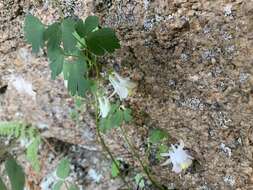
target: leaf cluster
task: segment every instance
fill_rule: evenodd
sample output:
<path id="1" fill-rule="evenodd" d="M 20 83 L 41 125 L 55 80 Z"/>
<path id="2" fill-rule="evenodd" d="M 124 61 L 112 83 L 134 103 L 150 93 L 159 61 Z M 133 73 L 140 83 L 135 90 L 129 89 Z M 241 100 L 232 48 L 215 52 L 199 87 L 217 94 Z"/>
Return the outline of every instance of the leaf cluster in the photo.
<path id="1" fill-rule="evenodd" d="M 45 25 L 37 18 L 31 15 L 27 15 L 25 21 L 24 32 L 26 41 L 32 45 L 33 52 L 38 53 L 45 45 L 50 63 L 51 75 L 54 80 L 59 74 L 63 73 L 64 79 L 67 83 L 68 91 L 73 95 L 77 94 L 78 95 L 84 97 L 87 91 L 92 90 L 94 83 L 89 75 L 89 74 L 94 68 L 94 61 L 97 56 L 101 56 L 107 53 L 112 53 L 120 47 L 119 41 L 114 31 L 110 28 L 101 28 L 99 24 L 99 19 L 95 16 L 90 16 L 85 19 L 86 20 L 67 18 L 49 25 Z"/>
<path id="2" fill-rule="evenodd" d="M 118 103 L 114 103 L 116 104 L 112 104 L 111 107 L 110 111 L 107 116 L 106 118 L 101 118 L 99 122 L 99 126 L 102 132 L 106 132 L 111 129 L 113 128 L 117 128 L 123 124 L 125 121 L 125 123 L 129 123 L 132 119 L 131 110 L 127 108 L 121 108 L 120 104 Z"/>
<path id="3" fill-rule="evenodd" d="M 0 122 L 0 136 L 6 136 L 22 140 L 26 140 L 29 142 L 30 142 L 26 148 L 26 156 L 27 158 L 30 162 L 34 170 L 38 172 L 40 168 L 39 160 L 38 156 L 39 146 L 41 142 L 41 139 L 39 134 L 36 128 L 31 126 L 28 126 L 21 122 L 12 121 L 10 122 Z"/>

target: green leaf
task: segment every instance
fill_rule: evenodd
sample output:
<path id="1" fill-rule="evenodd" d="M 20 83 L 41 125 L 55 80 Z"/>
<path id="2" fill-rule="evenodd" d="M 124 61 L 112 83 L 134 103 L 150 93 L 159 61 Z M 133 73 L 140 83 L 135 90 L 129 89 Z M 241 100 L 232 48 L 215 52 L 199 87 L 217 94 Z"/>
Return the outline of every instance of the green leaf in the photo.
<path id="1" fill-rule="evenodd" d="M 124 121 L 127 122 L 131 121 L 132 117 L 131 115 L 131 111 L 130 109 L 126 109 L 122 110 L 120 107 L 119 103 L 115 103 L 117 104 L 111 104 L 111 108 L 109 113 L 107 117 L 105 118 L 101 118 L 99 122 L 99 126 L 102 132 L 104 132 L 104 133 L 113 128 L 116 128 L 122 125 Z"/>
<path id="2" fill-rule="evenodd" d="M 64 56 L 62 48 L 60 46 L 62 38 L 62 34 L 61 27 L 60 23 L 55 23 L 51 25 L 50 25 L 45 32 L 45 39 L 47 42 L 47 51 L 50 62 L 51 75 L 52 79 L 55 79 L 62 71 L 64 59 Z"/>
<path id="3" fill-rule="evenodd" d="M 41 47 L 42 48 L 44 45 L 44 34 L 45 28 L 44 26 L 39 19 L 31 15 L 27 15 L 25 19 L 25 24 L 24 29 L 25 37 L 28 43 L 30 43 L 32 46 L 32 50 L 34 53 L 38 53 Z"/>
<path id="4" fill-rule="evenodd" d="M 89 33 L 88 37 L 87 35 L 86 43 L 90 51 L 97 55 L 104 55 L 106 52 L 113 53 L 115 50 L 116 49 L 120 48 L 119 40 L 118 39 L 115 34 L 115 33 L 112 29 L 108 28 L 103 28 L 90 33 Z"/>
<path id="5" fill-rule="evenodd" d="M 5 163 L 5 168 L 11 183 L 12 190 L 22 190 L 24 189 L 25 181 L 25 175 L 23 171 L 21 166 L 17 164 L 17 163 L 14 159 L 10 158 L 12 159 L 8 159 Z"/>
<path id="6" fill-rule="evenodd" d="M 77 185 L 71 184 L 71 185 L 68 190 L 79 190 L 79 187 Z"/>
<path id="7" fill-rule="evenodd" d="M 158 148 L 158 153 L 157 151 L 156 158 L 159 160 L 163 159 L 162 158 L 161 154 L 164 153 L 168 152 L 169 149 L 168 146 L 164 145 L 165 144 L 160 144 Z"/>
<path id="8" fill-rule="evenodd" d="M 48 48 L 48 56 L 50 61 L 51 77 L 53 79 L 54 79 L 62 72 L 63 68 L 64 59 L 63 50 L 59 47 L 57 48 Z"/>
<path id="9" fill-rule="evenodd" d="M 130 122 L 132 119 L 131 111 L 132 113 L 131 109 L 125 109 L 124 112 L 124 119 L 126 122 Z"/>
<path id="10" fill-rule="evenodd" d="M 47 48 L 51 50 L 54 50 L 56 47 L 57 49 L 61 46 L 60 45 L 62 38 L 62 34 L 61 27 L 60 23 L 56 22 L 57 23 L 54 23 L 47 28 L 45 32 L 45 39 L 47 42 Z"/>
<path id="11" fill-rule="evenodd" d="M 36 172 L 39 172 L 40 170 L 40 163 L 38 154 L 39 150 L 39 145 L 40 147 L 41 140 L 39 136 L 38 136 L 34 138 L 33 138 L 31 143 L 27 148 L 26 155 L 28 160 L 30 161 L 33 168 Z"/>
<path id="12" fill-rule="evenodd" d="M 58 181 L 54 184 L 53 189 L 54 190 L 60 190 L 64 182 L 65 181 L 59 180 L 61 181 Z"/>
<path id="13" fill-rule="evenodd" d="M 84 50 L 82 49 L 86 48 L 86 44 L 85 39 L 80 36 L 77 32 L 74 32 L 73 35 L 77 41 L 77 43 L 76 47 L 81 50 Z"/>
<path id="14" fill-rule="evenodd" d="M 7 190 L 7 188 L 1 178 L 0 179 L 0 190 Z"/>
<path id="15" fill-rule="evenodd" d="M 86 36 L 91 32 L 97 28 L 98 28 L 99 24 L 99 18 L 96 16 L 88 16 L 85 20 L 85 22 L 84 22 L 81 20 L 78 21 L 76 29 L 78 34 L 82 37 L 85 37 Z"/>
<path id="16" fill-rule="evenodd" d="M 99 122 L 99 126 L 102 132 L 104 133 L 108 131 L 108 130 L 112 128 L 112 123 L 110 119 L 111 118 L 101 118 Z"/>
<path id="17" fill-rule="evenodd" d="M 68 177 L 70 172 L 70 163 L 68 159 L 64 158 L 65 159 L 62 159 L 57 167 L 57 169 L 56 173 L 59 178 L 64 179 Z"/>
<path id="18" fill-rule="evenodd" d="M 143 177 L 142 174 L 138 174 L 134 177 L 136 185 L 141 188 L 141 189 L 145 187 L 145 182 Z"/>
<path id="19" fill-rule="evenodd" d="M 87 67 L 86 63 L 85 58 L 81 57 L 79 57 L 71 61 L 67 61 L 64 63 L 63 68 L 64 79 L 67 80 L 68 91 L 73 95 L 77 94 L 78 95 L 84 97 L 86 91 L 90 89 L 91 83 L 91 81 L 85 79 L 85 76 L 87 71 Z"/>
<path id="20" fill-rule="evenodd" d="M 120 126 L 122 124 L 123 120 L 123 114 L 122 110 L 118 109 L 111 117 L 112 122 L 113 126 L 112 127 L 116 128 Z"/>
<path id="21" fill-rule="evenodd" d="M 68 52 L 73 52 L 76 48 L 77 41 L 73 35 L 73 34 L 75 31 L 75 29 L 76 21 L 72 19 L 68 18 L 66 19 L 64 19 L 61 25 L 62 35 L 63 46 L 65 51 Z"/>
<path id="22" fill-rule="evenodd" d="M 168 134 L 164 131 L 159 129 L 156 129 L 152 130 L 150 134 L 149 139 L 151 143 L 157 143 L 168 137 Z"/>
<path id="23" fill-rule="evenodd" d="M 116 164 L 119 166 L 120 164 L 119 160 L 118 162 L 117 160 L 115 165 L 115 162 L 112 163 L 111 170 L 111 174 L 114 179 L 116 177 L 119 176 L 120 172 L 117 167 Z"/>

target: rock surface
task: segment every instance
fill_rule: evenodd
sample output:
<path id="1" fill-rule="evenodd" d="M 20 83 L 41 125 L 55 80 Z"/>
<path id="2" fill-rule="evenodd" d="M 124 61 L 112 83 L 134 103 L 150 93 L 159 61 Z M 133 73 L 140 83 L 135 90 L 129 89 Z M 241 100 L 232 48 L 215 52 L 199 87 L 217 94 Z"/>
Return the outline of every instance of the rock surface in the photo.
<path id="1" fill-rule="evenodd" d="M 134 1 L 108 0 L 102 0 L 72 1 L 61 1 L 61 7 L 65 16 L 75 14 L 84 19 L 87 15 L 96 14 L 101 18 L 102 24 L 114 27 L 121 41 L 122 48 L 113 56 L 101 59 L 106 64 L 117 65 L 122 73 L 132 73 L 132 78 L 139 83 L 137 92 L 130 102 L 135 111 L 136 120 L 135 126 L 129 126 L 129 134 L 139 147 L 142 154 L 147 133 L 141 132 L 154 128 L 163 128 L 171 135 L 171 141 L 178 141 L 182 139 L 194 158 L 196 164 L 180 176 L 171 172 L 171 168 L 151 165 L 156 173 L 157 179 L 167 186 L 173 186 L 177 189 L 229 189 L 245 190 L 253 188 L 253 74 L 253 2 L 245 0 L 222 1 L 218 0 L 209 1 L 181 0 L 138 0 Z M 82 128 L 76 128 L 69 115 L 73 106 L 73 100 L 67 93 L 61 78 L 51 81 L 47 60 L 42 53 L 38 56 L 32 55 L 29 46 L 24 43 L 22 28 L 25 14 L 31 12 L 41 18 L 44 22 L 49 23 L 59 18 L 57 11 L 47 0 L 41 3 L 22 0 L 1 0 L 0 6 L 0 87 L 8 85 L 6 92 L 0 95 L 0 116 L 1 120 L 21 119 L 38 126 L 46 127 L 44 133 L 45 137 L 49 137 L 73 144 L 79 144 L 91 152 L 100 148 L 96 141 L 92 116 L 88 113 L 82 118 Z M 101 166 L 95 164 L 97 168 L 103 170 L 103 175 L 108 175 L 97 184 L 90 179 L 92 185 L 85 189 L 113 189 L 120 186 L 109 180 L 108 163 Z M 12 77 L 20 77 L 31 84 L 35 98 L 18 92 L 12 82 Z M 128 158 L 123 144 L 118 143 L 119 137 L 113 133 L 108 140 L 113 148 L 117 144 L 115 154 Z M 82 159 L 92 160 L 96 156 L 102 163 L 103 158 L 97 151 Z M 88 170 L 87 175 L 94 173 L 92 163 Z M 142 111 L 147 117 L 141 116 Z M 140 121 L 137 120 L 140 115 Z"/>

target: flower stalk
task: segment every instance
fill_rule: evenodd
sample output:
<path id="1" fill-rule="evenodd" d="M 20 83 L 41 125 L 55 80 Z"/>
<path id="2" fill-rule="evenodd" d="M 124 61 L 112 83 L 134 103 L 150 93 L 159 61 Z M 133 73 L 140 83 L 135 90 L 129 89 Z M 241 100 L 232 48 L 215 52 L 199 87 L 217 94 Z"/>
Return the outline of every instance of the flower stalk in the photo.
<path id="1" fill-rule="evenodd" d="M 130 151 L 135 158 L 137 159 L 140 164 L 142 168 L 144 173 L 145 173 L 152 184 L 160 190 L 166 190 L 165 188 L 154 179 L 153 178 L 150 173 L 150 171 L 149 171 L 147 166 L 142 160 L 137 152 L 136 152 L 134 147 L 130 141 L 127 136 L 127 133 L 125 129 L 121 126 L 120 125 L 121 132 L 125 141 L 130 149 Z"/>

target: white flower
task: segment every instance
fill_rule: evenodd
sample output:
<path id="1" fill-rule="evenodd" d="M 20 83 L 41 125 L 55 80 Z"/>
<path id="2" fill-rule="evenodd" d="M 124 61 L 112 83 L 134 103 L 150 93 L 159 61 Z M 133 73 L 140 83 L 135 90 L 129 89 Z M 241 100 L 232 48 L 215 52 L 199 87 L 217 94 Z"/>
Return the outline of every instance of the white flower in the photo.
<path id="1" fill-rule="evenodd" d="M 120 75 L 115 72 L 113 72 L 109 77 L 109 79 L 114 88 L 115 91 L 119 96 L 121 100 L 125 99 L 131 92 L 136 86 L 137 85 L 133 82 L 131 82 L 129 78 L 124 78 L 120 76 Z"/>
<path id="2" fill-rule="evenodd" d="M 166 162 L 161 165 L 167 165 L 171 163 L 173 164 L 173 166 L 172 170 L 177 173 L 179 173 L 183 170 L 187 169 L 192 163 L 192 159 L 194 158 L 187 154 L 187 153 L 184 149 L 183 151 L 184 145 L 184 144 L 182 140 L 181 140 L 179 145 L 177 148 L 175 145 L 171 145 L 171 150 L 167 153 L 162 153 L 161 156 L 170 157 Z"/>
<path id="3" fill-rule="evenodd" d="M 107 117 L 108 114 L 110 110 L 110 103 L 108 98 L 104 96 L 98 98 L 99 103 L 100 113 L 101 117 L 103 118 Z"/>

